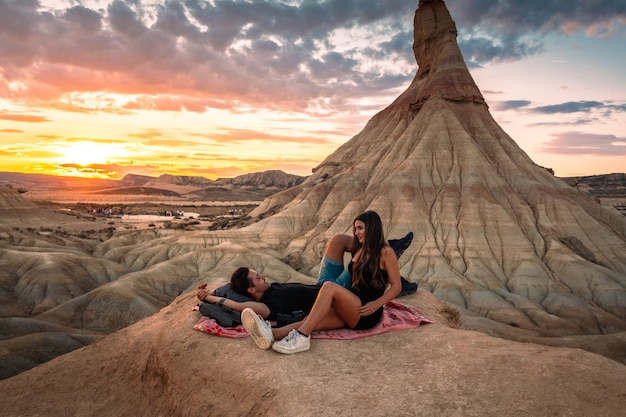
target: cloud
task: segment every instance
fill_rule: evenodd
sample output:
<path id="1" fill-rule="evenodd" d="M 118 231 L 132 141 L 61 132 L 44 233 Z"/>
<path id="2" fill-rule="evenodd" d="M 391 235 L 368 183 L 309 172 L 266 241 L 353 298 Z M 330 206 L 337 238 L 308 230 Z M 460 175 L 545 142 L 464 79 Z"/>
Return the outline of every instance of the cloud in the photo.
<path id="1" fill-rule="evenodd" d="M 24 131 L 23 130 L 13 129 L 0 129 L 0 132 L 5 133 L 24 133 Z"/>
<path id="2" fill-rule="evenodd" d="M 35 123 L 49 122 L 50 121 L 47 117 L 43 116 L 30 115 L 10 113 L 8 112 L 0 112 L 0 120 L 6 120 L 18 122 Z"/>
<path id="3" fill-rule="evenodd" d="M 127 110 L 150 109 L 203 112 L 212 107 L 224 108 L 243 103 L 253 106 L 302 111 L 320 97 L 334 98 L 344 96 L 365 97 L 380 84 L 390 87 L 409 80 L 415 71 L 414 64 L 389 72 L 360 66 L 360 57 L 371 49 L 380 51 L 379 42 L 390 48 L 388 54 L 406 62 L 412 55 L 411 16 L 415 6 L 402 1 L 329 0 L 321 2 L 286 3 L 272 0 L 201 2 L 194 0 L 160 2 L 156 4 L 134 0 L 113 0 L 104 9 L 93 10 L 84 6 L 64 7 L 50 1 L 42 1 L 44 8 L 33 2 L 0 2 L 0 65 L 9 81 L 19 81 L 28 87 L 18 93 L 25 100 L 42 99 L 41 92 L 52 104 L 65 94 L 96 91 L 133 95 L 140 97 L 126 105 Z M 328 39 L 336 31 L 353 35 L 366 25 L 369 31 L 363 47 L 338 51 L 339 44 Z M 72 101 L 76 111 L 90 109 L 79 101 Z M 106 107 L 98 107 L 99 111 L 113 111 Z M 401 26 L 403 37 L 396 36 Z"/>
<path id="4" fill-rule="evenodd" d="M 51 168 L 51 170 L 55 171 L 62 175 L 73 176 L 80 174 L 80 176 L 91 176 L 100 178 L 105 177 L 116 179 L 120 178 L 127 174 L 132 173 L 140 175 L 146 172 L 150 172 L 150 170 L 145 167 L 132 165 L 114 164 L 90 164 L 84 165 L 69 163 L 65 163 Z"/>
<path id="5" fill-rule="evenodd" d="M 95 2 L 19 1 L 0 0 L 0 68 L 7 85 L 24 85 L 11 93 L 11 98 L 26 103 L 53 107 L 64 111 L 130 113 L 142 110 L 185 111 L 203 113 L 212 108 L 227 109 L 261 108 L 323 115 L 343 111 L 370 112 L 380 108 L 367 103 L 409 84 L 417 69 L 412 50 L 413 34 L 412 19 L 417 3 L 404 0 L 330 0 L 312 1 L 246 0 L 214 1 L 185 0 L 177 1 L 117 0 Z M 626 24 L 626 6 L 621 2 L 567 2 L 553 0 L 516 2 L 508 0 L 465 0 L 447 2 L 459 30 L 459 43 L 469 66 L 480 66 L 493 61 L 515 60 L 543 51 L 545 36 L 550 33 L 569 34 L 586 27 L 590 36 L 611 36 L 616 28 Z M 121 104 L 115 100 L 120 96 L 126 97 Z M 98 10 L 85 4 L 98 4 Z"/>
<path id="6" fill-rule="evenodd" d="M 577 102 L 568 102 L 559 104 L 536 107 L 532 110 L 533 112 L 547 114 L 567 113 L 586 112 L 596 109 L 609 108 L 611 106 L 607 106 L 603 103 L 595 101 L 579 101 Z"/>
<path id="7" fill-rule="evenodd" d="M 470 66 L 480 66 L 492 61 L 516 60 L 542 51 L 545 37 L 551 33 L 571 35 L 585 29 L 588 37 L 606 37 L 615 36 L 619 33 L 617 28 L 626 26 L 626 1 L 608 1 L 604 2 L 586 1 L 536 0 L 517 1 L 503 0 L 463 0 L 448 3 L 451 14 L 460 32 L 459 45 Z"/>
<path id="8" fill-rule="evenodd" d="M 181 140 L 177 139 L 169 139 L 165 138 L 163 139 L 153 139 L 143 142 L 143 145 L 151 147 L 176 148 L 187 147 L 185 148 L 194 147 L 202 147 L 207 145 L 201 143 Z"/>
<path id="9" fill-rule="evenodd" d="M 618 137 L 614 135 L 604 135 L 573 131 L 553 134 L 553 139 L 545 142 L 541 149 L 542 152 L 555 154 L 574 155 L 618 156 L 626 156 L 626 137 Z"/>
<path id="10" fill-rule="evenodd" d="M 497 102 L 494 106 L 495 109 L 500 111 L 517 110 L 523 110 L 534 113 L 550 115 L 561 114 L 572 114 L 576 113 L 593 114 L 599 114 L 604 117 L 609 117 L 614 113 L 626 112 L 626 104 L 608 102 L 588 101 L 573 101 L 542 106 L 529 107 L 533 102 L 526 100 L 510 100 L 508 101 Z M 587 119 L 581 118 L 578 123 L 598 121 L 596 118 Z"/>
<path id="11" fill-rule="evenodd" d="M 281 143 L 296 143 L 305 145 L 318 144 L 328 144 L 332 142 L 322 138 L 306 137 L 308 138 L 272 134 L 258 131 L 241 129 L 226 129 L 221 132 L 217 132 L 208 134 L 197 135 L 219 142 L 227 142 L 232 143 L 250 141 L 265 141 Z"/>
<path id="12" fill-rule="evenodd" d="M 499 34 L 489 38 L 478 35 L 473 35 L 468 38 L 460 38 L 458 43 L 469 68 L 479 67 L 490 62 L 499 62 L 517 60 L 524 57 L 536 54 L 544 50 L 543 44 L 539 41 L 529 40 L 522 40 L 517 36 L 509 34 Z"/>
<path id="13" fill-rule="evenodd" d="M 626 19 L 626 3 L 619 1 L 603 2 L 587 1 L 527 0 L 523 2 L 512 2 L 508 0 L 462 0 L 464 1 L 449 2 L 449 7 L 454 18 L 465 23 L 468 27 L 477 25 L 490 26 L 506 32 L 518 32 L 558 30 L 568 33 L 593 25 L 609 24 L 618 19 Z"/>
<path id="14" fill-rule="evenodd" d="M 594 124 L 613 117 L 615 113 L 623 113 L 626 109 L 626 104 L 616 104 L 607 102 L 589 101 L 576 101 L 536 107 L 528 109 L 531 113 L 550 115 L 563 114 L 561 115 L 575 114 L 580 116 L 572 120 L 561 120 L 550 123 L 554 124 L 565 124 L 575 125 Z"/>
<path id="15" fill-rule="evenodd" d="M 509 110 L 516 110 L 527 107 L 531 104 L 531 101 L 525 100 L 508 100 L 510 101 L 506 101 L 500 102 L 495 104 L 494 108 L 498 110 L 504 111 Z"/>

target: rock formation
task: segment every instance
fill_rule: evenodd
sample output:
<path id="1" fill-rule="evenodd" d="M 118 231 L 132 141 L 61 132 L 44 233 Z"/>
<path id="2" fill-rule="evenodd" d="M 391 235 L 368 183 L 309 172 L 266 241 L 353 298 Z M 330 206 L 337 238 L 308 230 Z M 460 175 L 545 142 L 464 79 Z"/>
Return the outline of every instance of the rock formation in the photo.
<path id="1" fill-rule="evenodd" d="M 582 334 L 607 334 L 626 330 L 626 220 L 619 212 L 601 206 L 586 194 L 573 189 L 544 168 L 536 165 L 494 121 L 482 96 L 471 77 L 456 42 L 456 28 L 443 1 L 420 1 L 415 17 L 414 52 L 419 68 L 410 86 L 391 105 L 373 117 L 363 130 L 319 165 L 303 185 L 267 199 L 252 215 L 279 212 L 249 228 L 274 245 L 285 245 L 283 252 L 299 260 L 298 269 L 314 275 L 323 244 L 332 233 L 348 231 L 355 214 L 368 209 L 376 210 L 384 220 L 388 236 L 399 236 L 412 229 L 416 238 L 401 260 L 402 274 L 467 314 L 465 325 L 485 329 L 487 317 L 491 331 L 504 335 L 564 336 Z"/>
<path id="2" fill-rule="evenodd" d="M 233 339 L 213 336 L 191 330 L 199 315 L 189 309 L 194 302 L 192 294 L 185 294 L 156 314 L 83 348 L 0 382 L 2 396 L 2 415 L 7 417 L 94 416 L 276 416 L 409 417 L 472 416 L 491 417 L 514 416 L 580 416 L 611 417 L 623 414 L 626 379 L 625 366 L 598 355 L 578 349 L 554 348 L 493 338 L 478 332 L 458 330 L 448 327 L 446 318 L 438 313 L 443 304 L 429 293 L 421 291 L 402 300 L 414 304 L 439 322 L 352 341 L 313 340 L 311 351 L 289 357 L 270 351 L 259 350 L 249 338 Z"/>
<path id="3" fill-rule="evenodd" d="M 276 414 L 297 403 L 291 375 L 279 372 L 286 363 L 272 356 L 258 356 L 264 371 L 251 372 L 247 363 L 233 369 L 220 362 L 252 354 L 250 344 L 211 338 L 207 349 L 199 335 L 190 335 L 189 292 L 200 282 L 223 283 L 236 266 L 249 265 L 281 281 L 313 282 L 325 244 L 334 233 L 350 231 L 352 219 L 363 210 L 374 209 L 382 216 L 388 238 L 398 237 L 412 229 L 416 238 L 400 260 L 403 276 L 420 283 L 420 294 L 403 299 L 419 307 L 441 303 L 427 297 L 431 293 L 461 312 L 461 327 L 520 341 L 582 348 L 626 364 L 626 223 L 623 216 L 574 189 L 533 162 L 494 121 L 460 54 L 456 41 L 456 28 L 442 0 L 421 1 L 416 13 L 414 51 L 419 68 L 410 86 L 388 107 L 373 117 L 362 131 L 326 159 L 305 182 L 268 198 L 251 214 L 257 221 L 243 228 L 217 231 L 170 230 L 94 232 L 88 238 L 12 228 L 17 221 L 22 228 L 30 219 L 10 207 L 27 204 L 14 193 L 2 198 L 14 199 L 0 225 L 0 298 L 32 321 L 27 327 L 80 335 L 81 343 L 105 333 L 115 333 L 98 343 L 0 383 L 0 389 L 13 395 L 10 409 L 22 414 L 31 400 L 28 389 L 46 390 L 46 398 L 68 401 L 88 414 L 132 414 L 112 399 L 119 395 L 140 405 L 156 404 L 154 414 L 173 414 L 167 399 L 182 407 L 194 407 L 201 388 L 214 383 L 226 390 L 209 391 L 223 401 L 228 398 L 236 414 Z M 421 363 L 398 360 L 378 372 L 361 364 L 339 386 L 389 375 L 403 382 L 402 405 L 394 404 L 395 394 L 382 399 L 381 416 L 427 404 L 432 415 L 462 414 L 462 405 L 472 403 L 469 415 L 477 415 L 501 397 L 492 393 L 506 381 L 504 374 L 493 381 L 487 369 L 529 370 L 511 385 L 522 397 L 508 393 L 509 401 L 522 400 L 519 408 L 496 408 L 492 415 L 537 414 L 537 407 L 559 396 L 552 388 L 563 381 L 590 378 L 563 394 L 558 402 L 573 413 L 590 403 L 572 393 L 581 392 L 602 395 L 593 385 L 607 375 L 604 415 L 611 415 L 624 396 L 615 387 L 623 387 L 623 365 L 585 352 L 518 344 L 439 326 L 413 332 L 345 346 L 336 351 L 331 342 L 319 344 L 321 350 L 295 362 L 313 373 L 304 380 L 307 386 L 319 385 L 303 404 L 311 406 L 330 394 L 328 369 L 321 367 L 328 352 L 349 364 L 355 355 L 370 358 L 382 342 L 396 357 L 409 358 L 415 354 Z M 98 382 L 93 391 L 109 393 L 96 399 L 85 390 L 71 399 L 62 396 L 50 381 L 61 373 L 67 382 L 72 374 Z M 264 377 L 279 375 L 276 380 L 266 381 L 252 399 L 239 402 L 243 375 L 253 379 L 248 387 L 257 387 Z M 376 385 L 359 388 L 356 398 L 368 398 L 380 391 Z M 25 330 L 13 321 L 4 323 L 11 336 L 23 337 Z M 206 410 L 228 411 L 220 403 L 203 397 Z M 38 228 L 46 215 L 32 208 Z M 32 415 L 44 415 L 51 409 L 42 405 Z M 173 332 L 179 339 L 170 337 L 172 325 L 186 326 Z M 444 386 L 444 399 L 431 394 Z M 427 311 L 435 316 L 443 307 L 438 306 Z M 164 308 L 163 312 L 145 321 L 140 320 Z M 189 367 L 176 368 L 180 363 L 189 360 Z M 360 416 L 364 409 L 350 403 Z M 113 380 L 121 386 L 109 392 Z M 426 384 L 413 374 L 430 378 Z M 192 385 L 183 383 L 193 373 Z"/>

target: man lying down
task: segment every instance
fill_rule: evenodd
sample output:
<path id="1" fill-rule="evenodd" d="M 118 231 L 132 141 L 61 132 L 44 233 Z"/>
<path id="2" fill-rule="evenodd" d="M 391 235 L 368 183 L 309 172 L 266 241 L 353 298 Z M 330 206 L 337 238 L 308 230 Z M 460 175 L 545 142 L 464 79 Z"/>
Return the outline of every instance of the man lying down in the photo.
<path id="1" fill-rule="evenodd" d="M 197 298 L 204 303 L 216 304 L 240 312 L 247 308 L 252 310 L 266 320 L 278 322 L 279 326 L 302 320 L 310 311 L 320 290 L 320 285 L 314 284 L 292 283 L 268 283 L 267 276 L 247 267 L 238 267 L 231 276 L 230 283 L 212 291 L 207 288 L 207 284 L 203 284 L 197 287 L 196 292 Z"/>

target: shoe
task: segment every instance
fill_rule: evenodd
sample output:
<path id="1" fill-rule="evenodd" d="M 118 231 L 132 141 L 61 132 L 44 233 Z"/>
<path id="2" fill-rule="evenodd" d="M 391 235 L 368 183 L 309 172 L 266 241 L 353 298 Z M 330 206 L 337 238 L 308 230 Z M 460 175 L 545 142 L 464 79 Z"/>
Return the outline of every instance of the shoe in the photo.
<path id="1" fill-rule="evenodd" d="M 388 240 L 389 244 L 396 253 L 398 259 L 411 244 L 414 236 L 414 232 L 408 232 L 403 238 L 399 239 L 394 239 Z"/>
<path id="2" fill-rule="evenodd" d="M 270 323 L 266 321 L 257 314 L 250 308 L 245 308 L 241 314 L 241 318 L 243 326 L 252 338 L 258 347 L 264 350 L 268 350 L 271 347 L 274 340 Z"/>
<path id="3" fill-rule="evenodd" d="M 293 329 L 285 338 L 273 344 L 272 349 L 277 352 L 285 354 L 291 354 L 310 350 L 310 335 L 306 336 Z"/>
<path id="4" fill-rule="evenodd" d="M 402 290 L 398 296 L 399 297 L 408 295 L 412 294 L 416 292 L 418 288 L 418 284 L 416 283 L 410 282 L 403 277 L 401 277 Z"/>

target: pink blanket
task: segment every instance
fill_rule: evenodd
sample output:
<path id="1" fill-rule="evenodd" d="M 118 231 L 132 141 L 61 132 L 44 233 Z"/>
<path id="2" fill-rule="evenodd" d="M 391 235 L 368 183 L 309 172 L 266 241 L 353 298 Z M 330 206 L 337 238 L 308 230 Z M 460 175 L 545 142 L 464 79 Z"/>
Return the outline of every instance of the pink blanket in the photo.
<path id="1" fill-rule="evenodd" d="M 373 328 L 368 330 L 354 330 L 347 328 L 314 332 L 311 338 L 330 339 L 342 339 L 347 340 L 365 337 L 391 331 L 418 327 L 422 323 L 437 323 L 434 319 L 428 317 L 416 308 L 393 301 L 390 301 L 385 307 L 381 322 Z M 222 336 L 232 338 L 239 338 L 248 336 L 248 334 L 243 326 L 232 327 L 228 328 L 221 327 L 215 320 L 207 317 L 201 316 L 199 320 L 193 327 L 196 330 L 212 334 L 218 336 Z"/>

